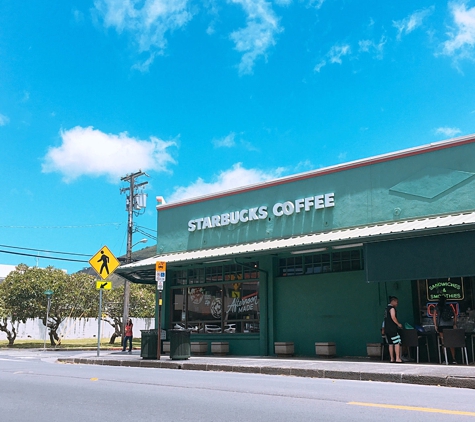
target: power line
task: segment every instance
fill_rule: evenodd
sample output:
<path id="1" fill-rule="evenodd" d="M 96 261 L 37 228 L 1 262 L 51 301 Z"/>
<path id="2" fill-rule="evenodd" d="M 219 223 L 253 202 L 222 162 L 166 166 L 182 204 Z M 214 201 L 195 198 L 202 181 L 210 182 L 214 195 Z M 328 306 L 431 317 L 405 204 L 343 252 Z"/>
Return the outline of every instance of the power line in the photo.
<path id="1" fill-rule="evenodd" d="M 144 235 L 145 236 L 153 240 L 157 240 L 157 237 L 150 234 L 140 229 L 136 228 L 135 231 L 136 232 L 137 232 Z"/>
<path id="2" fill-rule="evenodd" d="M 78 225 L 58 226 L 21 226 L 5 225 L 1 225 L 0 228 L 24 229 L 53 229 L 78 228 L 82 228 L 99 227 L 108 226 L 112 225 L 118 227 L 122 225 L 122 223 L 101 223 L 99 224 Z"/>
<path id="3" fill-rule="evenodd" d="M 32 251 L 42 252 L 59 254 L 66 255 L 84 256 L 89 257 L 93 255 L 89 254 L 85 254 L 75 253 L 56 251 L 46 250 L 31 248 L 19 247 L 6 245 L 0 244 L 0 247 L 4 247 L 12 249 L 16 249 Z"/>
<path id="4" fill-rule="evenodd" d="M 135 224 L 134 226 L 141 229 L 152 232 L 152 233 L 156 233 L 156 229 L 153 229 L 138 225 Z"/>
<path id="5" fill-rule="evenodd" d="M 28 254 L 24 253 L 10 251 L 0 250 L 0 253 L 3 253 L 17 255 L 26 256 L 44 259 L 49 259 L 66 261 L 75 262 L 90 262 L 86 260 L 69 259 L 67 258 L 53 257 L 49 257 L 41 255 Z"/>

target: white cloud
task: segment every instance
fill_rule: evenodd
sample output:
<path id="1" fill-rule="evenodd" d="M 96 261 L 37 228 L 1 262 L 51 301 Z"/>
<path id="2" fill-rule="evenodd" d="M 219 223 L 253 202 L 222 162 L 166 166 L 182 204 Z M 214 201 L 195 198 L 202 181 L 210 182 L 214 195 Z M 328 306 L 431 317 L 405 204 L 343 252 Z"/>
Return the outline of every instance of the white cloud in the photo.
<path id="1" fill-rule="evenodd" d="M 341 57 L 345 56 L 351 52 L 350 46 L 346 44 L 344 45 L 336 45 L 332 47 L 327 55 L 329 57 L 330 63 L 336 63 L 341 64 L 342 62 Z"/>
<path id="2" fill-rule="evenodd" d="M 0 114 L 0 126 L 4 126 L 8 124 L 10 120 L 8 117 L 2 114 Z"/>
<path id="3" fill-rule="evenodd" d="M 223 138 L 219 139 L 213 140 L 213 143 L 216 148 L 221 147 L 225 147 L 229 148 L 234 146 L 236 145 L 235 140 L 235 134 L 236 133 L 232 132 L 231 133 Z"/>
<path id="4" fill-rule="evenodd" d="M 275 44 L 275 35 L 283 30 L 279 25 L 279 20 L 272 9 L 272 4 L 263 0 L 229 0 L 233 3 L 241 5 L 247 16 L 246 20 L 247 26 L 231 33 L 230 38 L 234 41 L 236 50 L 243 54 L 238 68 L 241 75 L 246 74 L 252 74 L 255 61 L 262 56 L 266 59 L 266 54 L 268 49 Z"/>
<path id="5" fill-rule="evenodd" d="M 447 137 L 453 137 L 461 133 L 461 130 L 459 128 L 449 127 L 440 127 L 436 129 L 435 130 L 436 135 L 441 134 Z"/>
<path id="6" fill-rule="evenodd" d="M 316 9 L 320 9 L 325 1 L 326 0 L 309 0 L 308 5 L 311 7 L 315 7 Z"/>
<path id="7" fill-rule="evenodd" d="M 136 68 L 143 71 L 147 70 L 149 66 L 153 61 L 157 54 L 162 54 L 167 44 L 166 34 L 180 28 L 184 27 L 192 18 L 192 14 L 188 9 L 188 0 L 95 0 L 94 4 L 97 10 L 103 17 L 105 28 L 114 27 L 119 34 L 125 31 L 130 33 L 134 39 L 140 53 L 148 53 L 149 57 L 141 65 L 137 65 Z"/>
<path id="8" fill-rule="evenodd" d="M 51 172 L 62 173 L 64 181 L 69 182 L 74 180 L 81 176 L 89 176 L 93 177 L 106 176 L 112 181 L 118 182 L 122 175 L 139 170 L 168 171 L 168 165 L 176 163 L 169 152 L 170 147 L 176 146 L 175 141 L 164 141 L 152 136 L 149 140 L 141 140 L 130 137 L 126 132 L 118 134 L 107 134 L 91 127 L 82 128 L 78 126 L 69 130 L 61 131 L 62 144 L 58 147 L 51 147 L 45 156 L 42 171 L 46 173 Z"/>
<path id="9" fill-rule="evenodd" d="M 320 72 L 321 69 L 326 65 L 326 61 L 324 60 L 320 61 L 314 68 L 315 73 L 316 72 Z"/>
<path id="10" fill-rule="evenodd" d="M 307 159 L 306 160 L 299 162 L 295 167 L 295 171 L 298 172 L 302 172 L 309 171 L 315 169 L 315 167 L 311 161 Z"/>
<path id="11" fill-rule="evenodd" d="M 351 47 L 347 43 L 342 45 L 335 45 L 331 47 L 331 48 L 325 56 L 326 58 L 322 59 L 314 68 L 314 72 L 320 72 L 321 69 L 329 63 L 332 64 L 337 63 L 342 65 L 342 57 L 351 53 Z"/>
<path id="12" fill-rule="evenodd" d="M 342 152 L 338 154 L 338 160 L 341 161 L 345 161 L 347 158 L 347 152 L 345 151 L 346 152 Z"/>
<path id="13" fill-rule="evenodd" d="M 84 14 L 80 11 L 76 9 L 72 11 L 73 17 L 76 23 L 79 23 L 84 21 Z"/>
<path id="14" fill-rule="evenodd" d="M 200 196 L 212 194 L 250 185 L 267 181 L 275 178 L 281 175 L 282 169 L 278 169 L 267 172 L 257 169 L 247 169 L 243 167 L 241 163 L 235 163 L 233 167 L 218 174 L 212 182 L 206 182 L 200 178 L 188 186 L 182 187 L 176 187 L 174 192 L 169 199 L 167 197 L 167 202 L 174 202 Z"/>
<path id="15" fill-rule="evenodd" d="M 383 52 L 385 45 L 387 41 L 387 38 L 383 35 L 377 44 L 374 41 L 366 39 L 364 40 L 360 40 L 358 43 L 359 48 L 359 52 L 373 53 L 375 58 L 380 59 L 384 58 L 383 57 Z"/>
<path id="16" fill-rule="evenodd" d="M 450 39 L 443 43 L 443 53 L 450 56 L 455 56 L 459 58 L 473 58 L 475 39 L 475 7 L 467 9 L 466 2 L 451 2 L 449 6 L 456 28 L 452 31 L 448 33 L 449 38 Z"/>
<path id="17" fill-rule="evenodd" d="M 397 21 L 393 21 L 393 26 L 398 30 L 397 39 L 401 39 L 402 35 L 404 34 L 406 35 L 410 33 L 414 30 L 422 25 L 424 19 L 428 16 L 433 13 L 434 9 L 434 5 L 425 9 L 422 9 L 417 11 L 405 18 L 401 20 Z"/>

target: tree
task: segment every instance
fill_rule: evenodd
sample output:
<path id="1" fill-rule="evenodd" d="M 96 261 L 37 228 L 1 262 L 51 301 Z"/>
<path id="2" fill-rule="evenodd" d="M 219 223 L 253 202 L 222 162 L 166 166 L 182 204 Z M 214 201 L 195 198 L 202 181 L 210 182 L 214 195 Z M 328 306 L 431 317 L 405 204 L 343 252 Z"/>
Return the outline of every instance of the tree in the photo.
<path id="1" fill-rule="evenodd" d="M 12 320 L 11 316 L 7 310 L 3 299 L 4 295 L 3 293 L 4 287 L 3 289 L 3 282 L 0 286 L 0 331 L 5 332 L 7 336 L 8 346 L 13 346 L 15 340 L 17 335 L 15 324 L 15 321 Z M 8 327 L 10 323 L 10 328 Z"/>
<path id="2" fill-rule="evenodd" d="M 142 318 L 150 318 L 154 316 L 155 304 L 155 286 L 132 283 L 130 284 L 129 317 Z M 117 337 L 121 337 L 123 310 L 123 302 L 124 288 L 121 286 L 107 292 L 104 299 L 104 311 L 107 315 L 103 320 L 108 323 L 115 329 L 110 339 L 110 344 L 114 344 Z"/>
<path id="3" fill-rule="evenodd" d="M 25 321 L 29 318 L 40 318 L 45 326 L 49 328 L 50 344 L 54 346 L 61 343 L 57 331 L 61 323 L 67 318 L 91 317 L 96 307 L 98 294 L 95 288 L 95 277 L 82 273 L 68 275 L 64 271 L 50 267 L 42 269 L 21 264 L 12 272 L 6 278 L 2 284 L 3 290 L 3 301 L 6 312 L 11 314 L 12 321 Z M 48 300 L 45 294 L 46 289 L 53 291 L 48 321 L 46 321 L 47 305 Z"/>
<path id="4" fill-rule="evenodd" d="M 63 278 L 59 277 L 50 289 L 54 292 L 52 297 L 48 323 L 50 342 L 53 347 L 61 342 L 57 332 L 61 323 L 67 318 L 86 318 L 95 316 L 97 312 L 98 296 L 99 294 L 95 287 L 95 277 L 82 273 L 74 273 Z M 43 320 L 45 324 L 46 314 L 46 306 L 42 309 L 44 317 Z"/>

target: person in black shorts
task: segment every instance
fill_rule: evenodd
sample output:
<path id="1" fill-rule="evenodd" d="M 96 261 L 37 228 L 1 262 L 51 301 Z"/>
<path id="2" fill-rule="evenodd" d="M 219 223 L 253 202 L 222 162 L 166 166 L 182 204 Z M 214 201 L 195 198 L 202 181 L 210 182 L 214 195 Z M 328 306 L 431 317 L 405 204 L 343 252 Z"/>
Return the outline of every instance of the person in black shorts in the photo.
<path id="1" fill-rule="evenodd" d="M 402 328 L 402 324 L 400 324 L 397 318 L 397 313 L 396 309 L 398 305 L 398 298 L 394 296 L 390 296 L 389 300 L 389 304 L 386 308 L 384 318 L 384 330 L 385 334 L 388 344 L 390 357 L 390 361 L 400 363 L 402 362 L 401 355 L 401 338 L 398 332 L 398 328 Z"/>

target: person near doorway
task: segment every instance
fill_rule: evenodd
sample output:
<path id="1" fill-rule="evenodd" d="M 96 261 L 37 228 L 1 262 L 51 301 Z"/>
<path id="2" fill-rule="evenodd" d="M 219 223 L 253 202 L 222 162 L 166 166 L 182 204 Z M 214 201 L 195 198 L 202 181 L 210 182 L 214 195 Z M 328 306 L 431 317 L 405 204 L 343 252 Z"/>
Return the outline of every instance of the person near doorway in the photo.
<path id="1" fill-rule="evenodd" d="M 391 362 L 402 363 L 401 354 L 401 338 L 397 330 L 402 328 L 402 324 L 398 321 L 397 317 L 397 313 L 396 309 L 398 305 L 398 298 L 394 296 L 390 296 L 388 305 L 385 311 L 384 318 L 384 330 L 389 349 L 390 359 Z"/>
<path id="2" fill-rule="evenodd" d="M 435 308 L 433 314 L 433 320 L 435 329 L 439 336 L 441 344 L 443 345 L 443 333 L 444 329 L 451 329 L 456 328 L 457 316 L 450 304 L 447 304 L 445 296 L 441 295 Z M 452 363 L 455 364 L 457 363 L 455 357 L 455 348 L 450 348 L 452 356 Z"/>
<path id="3" fill-rule="evenodd" d="M 131 353 L 132 349 L 132 343 L 133 333 L 132 328 L 133 330 L 133 324 L 130 318 L 129 318 L 125 326 L 124 333 L 124 338 L 123 347 L 122 351 L 125 351 L 127 347 L 127 343 L 129 340 L 129 348 L 128 352 Z"/>

